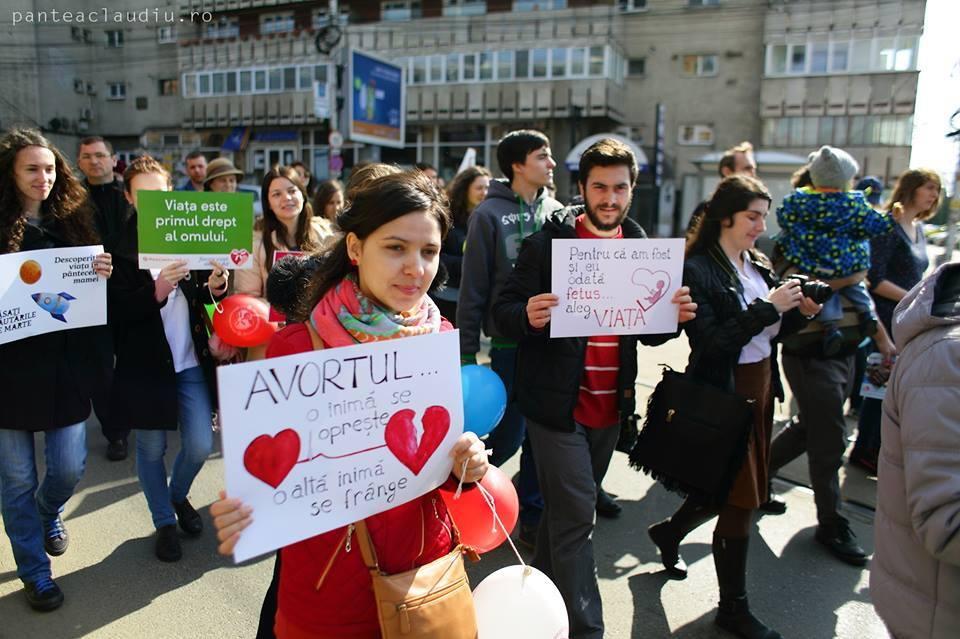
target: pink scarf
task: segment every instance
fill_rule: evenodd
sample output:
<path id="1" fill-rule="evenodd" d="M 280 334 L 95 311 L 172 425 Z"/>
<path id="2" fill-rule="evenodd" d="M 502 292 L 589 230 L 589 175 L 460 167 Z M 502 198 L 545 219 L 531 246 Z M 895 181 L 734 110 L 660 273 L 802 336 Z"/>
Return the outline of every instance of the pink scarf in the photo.
<path id="1" fill-rule="evenodd" d="M 437 332 L 441 330 L 441 317 L 439 309 L 429 297 L 425 296 L 416 312 L 399 314 L 382 308 L 361 293 L 355 275 L 351 274 L 326 292 L 309 317 L 311 323 L 327 347 L 338 347 Z"/>

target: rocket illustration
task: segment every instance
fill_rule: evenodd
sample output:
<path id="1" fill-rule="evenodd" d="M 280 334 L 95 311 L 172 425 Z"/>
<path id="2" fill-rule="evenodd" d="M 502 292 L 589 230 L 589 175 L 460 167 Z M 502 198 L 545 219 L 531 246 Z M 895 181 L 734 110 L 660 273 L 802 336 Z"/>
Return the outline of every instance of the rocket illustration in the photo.
<path id="1" fill-rule="evenodd" d="M 50 313 L 51 317 L 66 323 L 64 315 L 69 308 L 71 300 L 77 299 L 64 291 L 58 294 L 50 293 L 40 293 L 32 294 L 31 297 L 40 308 Z"/>

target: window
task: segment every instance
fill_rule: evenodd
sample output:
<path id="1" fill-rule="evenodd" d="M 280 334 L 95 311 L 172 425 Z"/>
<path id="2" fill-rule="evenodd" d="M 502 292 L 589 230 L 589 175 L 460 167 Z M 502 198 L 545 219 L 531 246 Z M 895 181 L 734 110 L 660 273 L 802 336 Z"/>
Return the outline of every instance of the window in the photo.
<path id="1" fill-rule="evenodd" d="M 176 43 L 177 39 L 175 27 L 171 26 L 161 26 L 157 28 L 157 40 L 159 44 Z"/>
<path id="2" fill-rule="evenodd" d="M 258 70 L 254 72 L 254 92 L 261 92 L 267 90 L 267 74 L 265 70 Z"/>
<path id="3" fill-rule="evenodd" d="M 180 134 L 163 134 L 162 139 L 162 143 L 164 147 L 173 147 L 180 146 Z"/>
<path id="4" fill-rule="evenodd" d="M 869 69 L 871 60 L 870 57 L 872 42 L 871 40 L 854 40 L 852 44 L 852 49 L 850 63 L 850 71 L 865 71 Z"/>
<path id="5" fill-rule="evenodd" d="M 443 69 L 444 58 L 440 55 L 432 55 L 427 58 L 428 62 L 428 82 L 435 83 L 442 83 L 444 78 Z"/>
<path id="6" fill-rule="evenodd" d="M 270 91 L 283 91 L 283 68 L 274 68 L 269 70 L 268 75 L 268 86 Z"/>
<path id="7" fill-rule="evenodd" d="M 790 73 L 803 73 L 806 69 L 806 45 L 792 45 L 791 47 L 789 59 L 789 69 Z"/>
<path id="8" fill-rule="evenodd" d="M 886 37 L 877 39 L 877 57 L 872 64 L 873 67 L 881 70 L 889 71 L 893 70 L 896 56 L 896 39 L 893 37 Z"/>
<path id="9" fill-rule="evenodd" d="M 645 58 L 636 58 L 628 60 L 628 76 L 643 76 L 645 73 Z"/>
<path id="10" fill-rule="evenodd" d="M 452 54 L 447 54 L 446 59 L 445 74 L 446 82 L 451 83 L 459 82 L 460 68 L 460 59 L 459 54 L 454 53 Z"/>
<path id="11" fill-rule="evenodd" d="M 559 9 L 565 9 L 567 6 L 567 0 L 514 0 L 513 5 L 513 10 L 518 12 L 535 11 L 543 11 Z"/>
<path id="12" fill-rule="evenodd" d="M 471 53 L 469 54 L 464 54 L 462 60 L 463 60 L 462 73 L 462 81 L 467 82 L 476 80 L 477 65 L 476 64 L 476 54 Z"/>
<path id="13" fill-rule="evenodd" d="M 325 83 L 328 81 L 328 65 L 314 65 L 314 75 L 313 79 L 318 82 Z"/>
<path id="14" fill-rule="evenodd" d="M 918 37 L 914 36 L 898 36 L 896 50 L 894 60 L 894 70 L 901 71 L 912 70 L 916 68 Z"/>
<path id="15" fill-rule="evenodd" d="M 712 126 L 702 125 L 683 125 L 679 127 L 678 136 L 678 144 L 683 145 L 690 145 L 709 146 L 714 143 L 714 130 Z"/>
<path id="16" fill-rule="evenodd" d="M 547 78 L 547 62 L 548 50 L 544 48 L 539 48 L 531 50 L 532 64 L 532 76 L 535 78 Z"/>
<path id="17" fill-rule="evenodd" d="M 689 6 L 693 7 L 698 6 L 717 6 L 720 4 L 719 0 L 689 0 Z"/>
<path id="18" fill-rule="evenodd" d="M 520 50 L 516 52 L 516 79 L 524 79 L 529 77 L 529 50 Z"/>
<path id="19" fill-rule="evenodd" d="M 835 42 L 831 43 L 830 66 L 830 71 L 835 72 L 842 72 L 847 70 L 848 66 L 849 41 L 843 41 L 841 42 Z"/>
<path id="20" fill-rule="evenodd" d="M 194 97 L 197 93 L 197 78 L 196 74 L 183 74 L 183 93 L 184 97 Z"/>
<path id="21" fill-rule="evenodd" d="M 687 55 L 682 58 L 683 66 L 683 72 L 685 75 L 706 76 L 713 76 L 717 75 L 718 69 L 717 55 Z"/>
<path id="22" fill-rule="evenodd" d="M 421 84 L 425 82 L 426 75 L 425 74 L 425 58 L 422 56 L 417 56 L 413 58 L 413 74 L 412 83 L 417 84 Z"/>
<path id="23" fill-rule="evenodd" d="M 768 48 L 768 59 L 767 66 L 769 74 L 782 74 L 786 73 L 787 61 L 787 45 L 777 44 L 779 45 L 773 45 Z"/>
<path id="24" fill-rule="evenodd" d="M 161 96 L 175 96 L 179 94 L 179 81 L 175 78 L 169 78 L 167 79 L 160 79 L 158 82 L 158 94 Z"/>
<path id="25" fill-rule="evenodd" d="M 312 90 L 314 75 L 314 68 L 311 66 L 302 66 L 298 68 L 298 88 L 301 90 Z"/>
<path id="26" fill-rule="evenodd" d="M 828 52 L 829 46 L 827 42 L 820 42 L 811 44 L 810 73 L 826 73 L 828 65 Z"/>
<path id="27" fill-rule="evenodd" d="M 481 52 L 479 55 L 479 79 L 482 81 L 488 81 L 493 79 L 493 52 Z"/>
<path id="28" fill-rule="evenodd" d="M 123 31 L 115 30 L 105 30 L 106 40 L 106 46 L 109 48 L 122 48 L 124 39 Z"/>
<path id="29" fill-rule="evenodd" d="M 148 98 L 145 96 L 138 96 L 135 100 L 135 106 L 136 110 L 147 110 L 148 106 Z"/>
<path id="30" fill-rule="evenodd" d="M 220 16 L 216 21 L 204 24 L 204 37 L 210 39 L 221 39 L 239 37 L 239 20 L 235 17 Z"/>
<path id="31" fill-rule="evenodd" d="M 297 87 L 297 67 L 283 67 L 283 89 L 287 91 L 294 91 Z"/>
<path id="32" fill-rule="evenodd" d="M 577 77 L 586 75 L 586 50 L 583 48 L 574 48 L 571 52 L 570 75 Z"/>
<path id="33" fill-rule="evenodd" d="M 617 4 L 618 4 L 620 11 L 626 12 L 646 10 L 646 0 L 618 0 Z"/>
<path id="34" fill-rule="evenodd" d="M 294 16 L 292 12 L 284 12 L 280 13 L 270 13 L 261 15 L 260 28 L 260 33 L 263 35 L 292 32 L 295 28 Z"/>
<path id="35" fill-rule="evenodd" d="M 108 83 L 108 100 L 125 100 L 126 96 L 126 86 L 124 82 L 116 82 L 114 83 Z"/>
<path id="36" fill-rule="evenodd" d="M 381 2 L 381 20 L 386 21 L 404 21 L 421 17 L 421 4 L 419 0 L 393 0 Z"/>
<path id="37" fill-rule="evenodd" d="M 514 55 L 512 51 L 499 51 L 497 54 L 497 76 L 499 80 L 508 80 L 513 79 L 513 63 Z"/>
<path id="38" fill-rule="evenodd" d="M 486 0 L 443 0 L 443 16 L 459 16 L 482 15 L 486 14 L 487 10 L 487 5 Z"/>
<path id="39" fill-rule="evenodd" d="M 595 46 L 589 48 L 589 76 L 602 76 L 604 73 L 604 52 L 605 48 L 602 46 Z"/>
<path id="40" fill-rule="evenodd" d="M 239 82 L 240 86 L 239 90 L 241 94 L 252 93 L 252 72 L 248 70 L 239 72 Z"/>
<path id="41" fill-rule="evenodd" d="M 551 77 L 556 78 L 562 78 L 567 76 L 567 49 L 563 48 L 556 48 L 551 50 Z"/>

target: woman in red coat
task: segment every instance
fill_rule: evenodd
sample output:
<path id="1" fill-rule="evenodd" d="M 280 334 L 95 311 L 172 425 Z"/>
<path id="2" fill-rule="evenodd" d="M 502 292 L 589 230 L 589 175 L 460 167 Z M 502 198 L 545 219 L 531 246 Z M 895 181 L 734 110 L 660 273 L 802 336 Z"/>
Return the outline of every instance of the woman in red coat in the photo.
<path id="1" fill-rule="evenodd" d="M 419 171 L 382 177 L 360 193 L 338 219 L 343 236 L 310 276 L 300 274 L 306 285 L 293 302 L 280 304 L 290 317 L 306 318 L 326 348 L 432 333 L 451 329 L 427 294 L 438 270 L 440 246 L 450 224 L 443 196 Z M 336 529 L 286 547 L 280 550 L 279 590 L 274 632 L 280 639 L 373 639 L 381 636 L 369 573 L 358 549 L 353 526 Z M 366 520 L 382 571 L 391 574 L 422 566 L 450 552 L 454 546 L 450 516 L 436 490 Z M 231 554 L 242 530 L 251 522 L 251 511 L 237 500 L 223 498 L 211 507 L 223 554 Z M 466 464 L 462 479 L 472 483 L 482 478 L 488 467 L 483 445 L 473 433 L 464 433 L 449 453 L 454 459 L 454 474 L 458 476 Z M 306 324 L 290 324 L 272 339 L 267 356 L 280 356 L 314 349 Z M 275 288 L 271 282 L 271 302 L 275 302 Z"/>

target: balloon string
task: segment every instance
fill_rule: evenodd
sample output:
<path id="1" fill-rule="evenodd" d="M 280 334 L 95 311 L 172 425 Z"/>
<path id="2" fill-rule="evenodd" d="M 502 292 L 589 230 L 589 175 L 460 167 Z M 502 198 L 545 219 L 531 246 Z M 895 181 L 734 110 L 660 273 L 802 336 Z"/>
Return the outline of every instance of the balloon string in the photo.
<path id="1" fill-rule="evenodd" d="M 492 530 L 495 530 L 498 524 L 500 529 L 504 532 L 506 539 L 518 560 L 521 565 L 526 569 L 527 567 L 510 536 L 510 532 L 506 528 L 499 516 L 495 507 L 495 501 L 492 495 L 478 482 L 477 487 L 487 504 L 490 508 L 493 516 L 494 522 Z"/>

